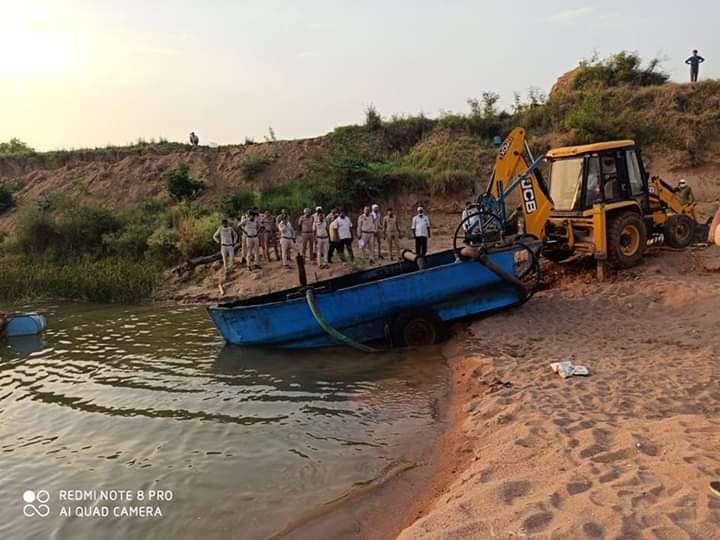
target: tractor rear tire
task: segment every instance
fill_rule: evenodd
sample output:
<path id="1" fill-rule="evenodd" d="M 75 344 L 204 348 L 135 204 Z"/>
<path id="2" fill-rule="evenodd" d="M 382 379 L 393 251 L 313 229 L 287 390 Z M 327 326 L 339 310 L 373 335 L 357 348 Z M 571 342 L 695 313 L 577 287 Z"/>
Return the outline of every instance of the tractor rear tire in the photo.
<path id="1" fill-rule="evenodd" d="M 418 309 L 399 313 L 391 322 L 389 326 L 391 340 L 393 346 L 401 346 L 416 347 L 440 343 L 447 336 L 447 326 L 445 322 L 441 320 L 433 310 L 429 309 Z"/>
<path id="2" fill-rule="evenodd" d="M 644 221 L 640 215 L 634 212 L 627 211 L 614 216 L 608 221 L 607 244 L 608 258 L 612 266 L 619 268 L 629 268 L 637 264 L 643 257 L 647 242 L 647 230 Z"/>
<path id="3" fill-rule="evenodd" d="M 681 249 L 690 245 L 693 241 L 695 234 L 695 222 L 689 216 L 681 214 L 674 214 L 665 223 L 663 229 L 665 240 L 670 247 Z"/>

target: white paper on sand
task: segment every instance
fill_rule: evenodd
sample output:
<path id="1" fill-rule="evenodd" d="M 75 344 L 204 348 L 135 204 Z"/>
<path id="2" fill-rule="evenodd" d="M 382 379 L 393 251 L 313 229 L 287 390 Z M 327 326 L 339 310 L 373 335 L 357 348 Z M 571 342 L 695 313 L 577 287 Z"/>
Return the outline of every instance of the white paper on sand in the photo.
<path id="1" fill-rule="evenodd" d="M 559 373 L 562 378 L 567 378 L 573 376 L 587 376 L 590 374 L 589 369 L 585 366 L 575 366 L 569 361 L 565 361 L 563 362 L 559 362 L 551 363 L 550 366 L 554 372 Z"/>

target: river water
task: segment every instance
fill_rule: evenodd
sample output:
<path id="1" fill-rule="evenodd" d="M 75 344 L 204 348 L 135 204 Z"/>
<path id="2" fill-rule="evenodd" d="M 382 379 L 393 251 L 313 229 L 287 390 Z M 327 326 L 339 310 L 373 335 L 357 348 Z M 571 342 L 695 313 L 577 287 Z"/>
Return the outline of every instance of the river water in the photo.
<path id="1" fill-rule="evenodd" d="M 225 346 L 202 308 L 165 306 L 60 305 L 0 306 L 0 310 L 37 308 L 49 314 L 49 329 L 41 339 L 0 340 L 0 539 L 49 538 L 173 538 L 267 538 L 391 469 L 424 460 L 442 427 L 436 417 L 438 402 L 446 392 L 447 372 L 439 350 L 367 355 L 346 350 L 294 353 L 247 350 Z"/>

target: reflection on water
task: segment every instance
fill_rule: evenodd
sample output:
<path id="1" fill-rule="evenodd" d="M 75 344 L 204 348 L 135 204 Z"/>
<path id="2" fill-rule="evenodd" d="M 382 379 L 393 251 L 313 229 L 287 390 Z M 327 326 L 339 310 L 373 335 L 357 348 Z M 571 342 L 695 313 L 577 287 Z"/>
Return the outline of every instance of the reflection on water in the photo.
<path id="1" fill-rule="evenodd" d="M 446 373 L 437 350 L 420 357 L 415 353 L 365 355 L 343 350 L 304 353 L 226 348 L 201 308 L 60 305 L 35 307 L 50 313 L 49 330 L 42 338 L 0 340 L 0 469 L 4 474 L 0 498 L 0 538 L 66 538 L 89 537 L 122 538 L 264 538 L 346 491 L 355 483 L 367 481 L 396 462 L 419 460 L 440 428 L 433 418 L 436 400 L 443 393 Z M 60 512 L 86 506 L 88 512 L 109 504 L 95 500 L 61 501 L 63 490 L 172 490 L 172 501 L 157 502 L 163 517 L 63 517 Z M 25 490 L 47 490 L 50 495 L 48 518 L 23 516 Z"/>

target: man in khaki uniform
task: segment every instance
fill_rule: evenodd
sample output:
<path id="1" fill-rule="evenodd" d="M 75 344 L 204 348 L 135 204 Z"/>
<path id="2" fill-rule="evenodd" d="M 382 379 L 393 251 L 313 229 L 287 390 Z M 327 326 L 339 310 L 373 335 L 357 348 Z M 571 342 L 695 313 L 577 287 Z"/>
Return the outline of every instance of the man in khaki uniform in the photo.
<path id="1" fill-rule="evenodd" d="M 329 229 L 328 224 L 322 211 L 316 213 L 315 223 L 313 227 L 315 236 L 317 259 L 317 263 L 320 268 L 328 268 L 329 236 Z"/>
<path id="2" fill-rule="evenodd" d="M 314 219 L 309 208 L 305 208 L 302 214 L 298 220 L 298 228 L 302 239 L 300 252 L 307 260 L 306 252 L 309 251 L 310 259 L 314 258 L 314 242 L 313 223 Z"/>
<path id="3" fill-rule="evenodd" d="M 359 232 L 360 236 L 361 251 L 364 257 L 368 258 L 370 263 L 374 263 L 375 246 L 375 242 L 377 235 L 377 225 L 370 213 L 370 208 L 366 206 L 358 218 L 358 224 L 357 228 Z"/>
<path id="4" fill-rule="evenodd" d="M 383 221 L 383 217 L 380 211 L 380 208 L 378 204 L 373 204 L 371 208 L 371 216 L 375 222 L 376 227 L 377 231 L 376 235 L 375 244 L 378 259 L 382 259 L 384 258 L 381 253 L 381 247 L 382 241 L 384 234 Z"/>
<path id="5" fill-rule="evenodd" d="M 383 227 L 384 237 L 386 238 L 388 245 L 390 259 L 394 259 L 394 248 L 397 249 L 398 257 L 400 254 L 400 245 L 399 247 L 400 230 L 397 217 L 394 213 L 393 209 L 389 207 L 383 220 Z"/>
<path id="6" fill-rule="evenodd" d="M 337 229 L 333 228 L 332 224 L 339 215 L 339 211 L 337 208 L 333 208 L 330 213 L 326 218 L 329 230 L 329 240 L 328 263 L 332 263 L 332 257 L 335 252 L 340 252 L 339 246 Z"/>
<path id="7" fill-rule="evenodd" d="M 270 210 L 266 210 L 260 218 L 260 222 L 261 230 L 260 234 L 261 246 L 261 251 L 266 262 L 270 262 L 270 248 L 274 249 L 277 261 L 281 259 L 278 251 L 277 236 L 276 237 L 277 230 L 276 221 Z"/>
<path id="8" fill-rule="evenodd" d="M 256 210 L 251 208 L 246 218 L 241 223 L 246 248 L 245 255 L 248 270 L 252 271 L 256 268 L 260 268 L 258 263 L 259 249 L 259 241 L 260 225 Z"/>
<path id="9" fill-rule="evenodd" d="M 280 242 L 282 263 L 283 267 L 289 267 L 289 262 L 290 252 L 295 242 L 295 233 L 288 215 L 284 212 L 279 216 L 278 227 L 280 235 Z"/>

